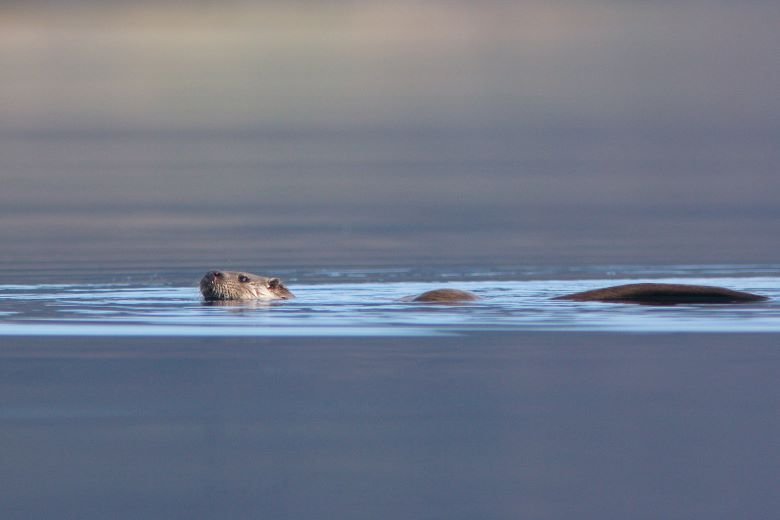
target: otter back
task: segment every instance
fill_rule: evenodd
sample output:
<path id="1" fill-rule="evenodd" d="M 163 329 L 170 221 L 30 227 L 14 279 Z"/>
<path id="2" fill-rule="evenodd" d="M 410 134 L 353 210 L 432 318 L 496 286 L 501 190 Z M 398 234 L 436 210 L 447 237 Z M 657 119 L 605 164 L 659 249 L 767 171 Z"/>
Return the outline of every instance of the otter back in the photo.
<path id="1" fill-rule="evenodd" d="M 636 283 L 616 286 L 593 290 L 570 294 L 554 298 L 560 300 L 583 301 L 595 301 L 621 303 L 631 303 L 653 305 L 698 304 L 722 304 L 755 302 L 767 300 L 767 297 L 751 293 L 732 290 L 720 287 L 679 284 L 645 283 Z"/>

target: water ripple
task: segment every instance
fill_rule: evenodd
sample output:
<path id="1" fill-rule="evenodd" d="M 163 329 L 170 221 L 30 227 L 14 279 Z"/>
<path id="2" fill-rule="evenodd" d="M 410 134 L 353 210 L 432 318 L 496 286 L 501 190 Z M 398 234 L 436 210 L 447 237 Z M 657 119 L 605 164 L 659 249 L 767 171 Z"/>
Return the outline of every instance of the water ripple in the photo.
<path id="1" fill-rule="evenodd" d="M 730 276 L 682 277 L 652 278 L 657 281 L 717 285 L 764 294 L 773 298 L 770 302 L 745 305 L 683 305 L 672 307 L 651 307 L 615 304 L 556 301 L 551 298 L 562 294 L 635 281 L 649 274 L 644 270 L 635 277 L 600 279 L 558 280 L 466 280 L 461 282 L 425 281 L 376 281 L 376 273 L 350 271 L 349 283 L 303 283 L 292 286 L 298 298 L 283 302 L 247 302 L 210 305 L 202 302 L 195 286 L 177 287 L 123 284 L 0 285 L 0 335 L 133 336 L 417 336 L 452 334 L 469 331 L 532 331 L 709 332 L 780 332 L 780 276 L 745 276 L 737 270 Z M 450 306 L 402 303 L 401 298 L 443 286 L 457 287 L 473 291 L 483 298 L 480 302 Z M 667 268 L 663 272 L 686 272 L 683 268 Z M 362 275 L 371 281 L 354 283 Z"/>

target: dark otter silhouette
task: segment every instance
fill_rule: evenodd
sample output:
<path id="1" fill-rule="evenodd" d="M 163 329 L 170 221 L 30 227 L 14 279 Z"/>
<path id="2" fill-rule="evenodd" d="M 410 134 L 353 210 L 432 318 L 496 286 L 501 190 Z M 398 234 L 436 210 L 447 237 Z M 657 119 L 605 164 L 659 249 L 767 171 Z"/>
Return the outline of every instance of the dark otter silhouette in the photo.
<path id="1" fill-rule="evenodd" d="M 435 290 L 427 291 L 411 299 L 413 302 L 436 303 L 458 303 L 479 300 L 478 296 L 470 292 L 453 289 L 437 289 Z"/>
<path id="2" fill-rule="evenodd" d="M 612 302 L 617 303 L 631 303 L 649 305 L 701 304 L 726 304 L 764 301 L 768 299 L 764 296 L 746 292 L 736 291 L 720 287 L 680 284 L 646 283 L 637 283 L 610 287 L 570 294 L 553 298 L 559 300 Z"/>

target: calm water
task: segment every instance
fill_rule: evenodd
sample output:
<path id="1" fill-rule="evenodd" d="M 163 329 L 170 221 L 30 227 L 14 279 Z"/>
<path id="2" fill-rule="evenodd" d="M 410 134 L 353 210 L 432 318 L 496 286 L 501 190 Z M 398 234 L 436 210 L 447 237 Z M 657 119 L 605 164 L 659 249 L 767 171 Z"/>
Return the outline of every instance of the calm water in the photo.
<path id="1" fill-rule="evenodd" d="M 199 301 L 194 273 L 54 273 L 63 283 L 31 283 L 46 276 L 5 271 L 0 289 L 0 503 L 3 518 L 440 518 L 444 519 L 503 518 L 770 518 L 780 507 L 776 486 L 780 472 L 780 305 L 780 274 L 777 266 L 679 266 L 662 268 L 370 269 L 288 271 L 282 275 L 298 299 L 273 305 L 209 306 Z M 638 279 L 718 284 L 772 296 L 769 303 L 740 306 L 686 306 L 661 308 L 549 301 L 561 293 Z M 448 284 L 473 290 L 484 298 L 475 304 L 441 307 L 398 303 L 398 298 Z"/>
<path id="2" fill-rule="evenodd" d="M 609 278 L 598 278 L 598 270 L 578 272 L 590 278 L 574 279 L 577 271 L 534 268 L 472 271 L 393 269 L 288 272 L 286 278 L 298 298 L 285 302 L 232 302 L 216 305 L 203 303 L 197 288 L 197 278 L 183 286 L 161 274 L 140 281 L 117 283 L 29 284 L 0 285 L 0 335 L 134 336 L 424 336 L 454 334 L 470 331 L 573 331 L 594 330 L 624 332 L 780 332 L 780 268 L 769 266 L 740 267 L 734 266 L 707 267 L 685 266 L 673 268 L 617 268 Z M 653 307 L 551 301 L 552 297 L 579 291 L 649 279 L 667 282 L 717 285 L 760 293 L 772 298 L 771 302 L 750 305 Z M 481 301 L 467 305 L 439 306 L 404 303 L 402 298 L 436 288 L 452 286 L 470 290 L 483 297 Z"/>
<path id="3" fill-rule="evenodd" d="M 780 2 L 621 2 L 588 0 L 546 2 L 228 1 L 221 2 L 29 1 L 0 4 L 0 494 L 0 519 L 215 519 L 766 519 L 780 512 L 780 240 L 780 107 L 778 63 Z M 740 306 L 642 307 L 553 301 L 559 294 L 636 280 L 717 284 L 768 295 L 770 302 Z M 203 305 L 196 282 L 210 268 L 235 268 L 282 277 L 298 298 L 281 304 Z M 483 297 L 477 304 L 421 307 L 399 299 L 442 285 L 471 289 Z"/>

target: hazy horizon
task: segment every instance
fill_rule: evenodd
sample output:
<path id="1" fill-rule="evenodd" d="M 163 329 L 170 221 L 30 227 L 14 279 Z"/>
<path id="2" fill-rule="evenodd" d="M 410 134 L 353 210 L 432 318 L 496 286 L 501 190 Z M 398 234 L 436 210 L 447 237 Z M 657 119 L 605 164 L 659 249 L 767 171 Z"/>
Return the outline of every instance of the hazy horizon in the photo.
<path id="1" fill-rule="evenodd" d="M 775 262 L 780 249 L 773 240 L 779 225 L 780 92 L 780 6 L 771 3 L 635 2 L 579 1 L 468 4 L 460 2 L 308 2 L 158 3 L 33 2 L 0 7 L 0 162 L 3 262 L 12 263 L 57 259 L 76 262 L 136 260 L 170 262 L 257 261 L 295 264 L 426 263 L 642 263 Z"/>

